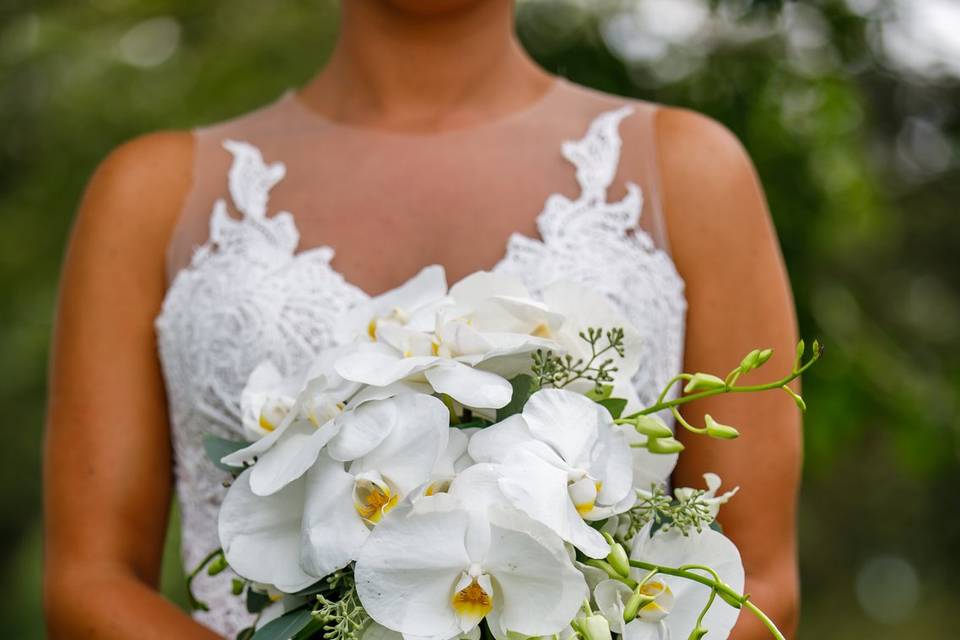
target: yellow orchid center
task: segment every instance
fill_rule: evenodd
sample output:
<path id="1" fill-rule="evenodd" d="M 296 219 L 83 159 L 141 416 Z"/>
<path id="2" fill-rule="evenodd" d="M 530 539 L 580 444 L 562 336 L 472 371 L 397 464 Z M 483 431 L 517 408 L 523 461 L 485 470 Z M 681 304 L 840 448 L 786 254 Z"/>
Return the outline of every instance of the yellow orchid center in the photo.
<path id="1" fill-rule="evenodd" d="M 281 400 L 277 399 L 268 399 L 262 406 L 258 419 L 258 423 L 261 428 L 268 432 L 273 432 L 286 416 L 289 411 L 289 406 Z"/>
<path id="2" fill-rule="evenodd" d="M 401 307 L 394 307 L 388 314 L 380 316 L 374 316 L 367 325 L 367 334 L 372 341 L 377 341 L 377 332 L 378 324 L 382 321 L 391 321 L 404 326 L 409 320 L 409 316 Z"/>
<path id="3" fill-rule="evenodd" d="M 384 515 L 390 511 L 399 501 L 399 494 L 389 486 L 390 485 L 375 472 L 357 478 L 354 490 L 354 505 L 357 512 L 367 525 L 373 526 L 378 523 Z"/>
<path id="4" fill-rule="evenodd" d="M 492 583 L 489 576 L 481 572 L 478 567 L 474 566 L 462 575 L 455 588 L 455 592 L 451 599 L 451 605 L 462 621 L 462 627 L 471 627 L 489 614 L 493 607 Z"/>
<path id="5" fill-rule="evenodd" d="M 568 485 L 568 491 L 576 509 L 581 516 L 585 517 L 593 511 L 596 505 L 597 498 L 602 486 L 602 482 L 594 479 L 584 473 L 582 476 L 575 480 L 571 480 Z"/>
<path id="6" fill-rule="evenodd" d="M 646 583 L 640 587 L 641 594 L 653 598 L 653 600 L 639 609 L 638 618 L 642 619 L 649 622 L 657 622 L 667 616 L 672 608 L 674 601 L 674 596 L 668 585 L 664 582 L 655 580 Z"/>
<path id="7" fill-rule="evenodd" d="M 547 323 L 540 323 L 531 331 L 531 335 L 538 337 L 544 338 L 548 339 L 553 337 L 552 331 Z"/>

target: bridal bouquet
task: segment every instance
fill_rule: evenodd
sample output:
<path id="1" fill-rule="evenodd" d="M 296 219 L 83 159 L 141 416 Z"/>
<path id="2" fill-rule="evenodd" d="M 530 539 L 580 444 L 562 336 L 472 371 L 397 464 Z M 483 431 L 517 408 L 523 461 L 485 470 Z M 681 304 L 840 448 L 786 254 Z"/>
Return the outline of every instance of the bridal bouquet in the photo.
<path id="1" fill-rule="evenodd" d="M 341 320 L 339 347 L 328 350 L 306 371 L 285 377 L 268 361 L 254 370 L 241 400 L 249 443 L 207 439 L 208 455 L 235 476 L 218 515 L 221 546 L 196 570 L 216 574 L 229 566 L 238 576 L 232 588 L 259 620 L 239 638 L 352 640 L 577 638 L 587 640 L 727 637 L 741 609 L 749 609 L 780 639 L 776 626 L 742 594 L 744 573 L 738 551 L 714 522 L 720 508 L 737 490 L 721 491 L 721 478 L 707 473 L 702 487 L 668 489 L 668 477 L 683 446 L 659 415 L 672 415 L 681 427 L 712 438 L 735 439 L 737 430 L 705 415 L 702 428 L 687 422 L 676 408 L 692 400 L 722 393 L 781 388 L 803 403 L 786 385 L 819 358 L 819 345 L 805 363 L 801 342 L 791 375 L 754 388 L 736 385 L 740 375 L 764 365 L 772 352 L 755 349 L 725 378 L 703 373 L 677 375 L 653 406 L 641 406 L 630 380 L 641 364 L 636 330 L 603 296 L 573 283 L 558 282 L 535 301 L 515 279 L 490 273 L 475 273 L 448 289 L 442 268 L 429 267 L 403 286 L 370 301 Z"/>

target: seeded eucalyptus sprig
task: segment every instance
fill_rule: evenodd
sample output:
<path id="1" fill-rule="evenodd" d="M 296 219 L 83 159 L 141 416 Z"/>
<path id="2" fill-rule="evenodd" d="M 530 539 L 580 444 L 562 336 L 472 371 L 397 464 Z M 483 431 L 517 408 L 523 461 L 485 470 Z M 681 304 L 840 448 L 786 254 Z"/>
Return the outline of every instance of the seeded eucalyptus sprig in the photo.
<path id="1" fill-rule="evenodd" d="M 615 328 L 605 331 L 600 328 L 590 328 L 578 334 L 589 346 L 591 351 L 590 359 L 576 358 L 570 355 L 557 355 L 550 351 L 537 350 L 533 355 L 532 374 L 539 388 L 548 387 L 563 388 L 579 380 L 593 381 L 595 391 L 600 392 L 604 385 L 613 381 L 613 375 L 618 369 L 614 365 L 615 360 L 611 357 L 601 359 L 612 352 L 621 358 L 625 356 L 624 333 L 623 328 Z"/>

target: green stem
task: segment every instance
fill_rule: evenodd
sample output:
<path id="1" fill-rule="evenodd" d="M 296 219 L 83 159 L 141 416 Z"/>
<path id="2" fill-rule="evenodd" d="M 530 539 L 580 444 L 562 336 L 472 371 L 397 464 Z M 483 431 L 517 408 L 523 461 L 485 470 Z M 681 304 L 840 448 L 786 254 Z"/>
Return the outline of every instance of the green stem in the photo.
<path id="1" fill-rule="evenodd" d="M 727 386 L 711 389 L 666 401 L 662 400 L 671 386 L 675 383 L 679 376 L 670 381 L 656 404 L 625 417 L 625 419 L 633 418 L 642 415 L 649 415 L 665 409 L 671 409 L 704 398 L 730 393 L 747 393 L 778 389 L 788 384 L 798 377 L 819 359 L 819 354 L 814 354 L 808 362 L 780 380 L 763 384 L 744 386 Z"/>
<path id="2" fill-rule="evenodd" d="M 785 638 L 770 618 L 761 610 L 749 600 L 744 600 L 743 606 L 753 613 L 765 626 L 777 640 L 785 640 Z"/>
<path id="3" fill-rule="evenodd" d="M 695 565 L 677 568 L 663 566 L 636 560 L 630 560 L 630 566 L 651 571 L 655 570 L 660 573 L 674 576 L 697 582 L 713 590 L 732 606 L 736 603 L 742 608 L 746 608 L 762 622 L 770 632 L 772 636 L 778 640 L 786 640 L 769 617 L 765 614 L 749 600 L 749 596 L 738 593 L 718 578 L 708 578 L 692 571 L 689 569 L 706 570 L 714 576 L 718 576 L 712 569 Z"/>
<path id="4" fill-rule="evenodd" d="M 187 575 L 186 582 L 186 586 L 188 594 L 188 598 L 191 606 L 194 610 L 209 611 L 209 607 L 206 603 L 199 600 L 195 597 L 192 588 L 192 584 L 197 575 L 216 558 L 224 553 L 222 549 L 217 549 L 206 556 L 194 570 Z"/>

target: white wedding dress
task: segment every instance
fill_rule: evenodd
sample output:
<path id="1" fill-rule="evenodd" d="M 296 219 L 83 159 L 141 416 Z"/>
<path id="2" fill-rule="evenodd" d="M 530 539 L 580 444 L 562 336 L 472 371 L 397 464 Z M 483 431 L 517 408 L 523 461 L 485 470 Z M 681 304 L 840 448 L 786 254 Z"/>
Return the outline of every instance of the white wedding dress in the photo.
<path id="1" fill-rule="evenodd" d="M 284 373 L 303 366 L 332 343 L 334 320 L 369 295 L 349 281 L 330 263 L 335 253 L 322 237 L 313 243 L 303 232 L 328 211 L 315 203 L 335 202 L 337 211 L 377 194 L 347 183 L 362 178 L 374 186 L 381 177 L 370 158 L 386 156 L 415 163 L 419 153 L 436 173 L 460 160 L 501 166 L 503 182 L 518 194 L 546 199 L 535 223 L 539 238 L 513 233 L 493 270 L 520 278 L 535 295 L 558 278 L 580 281 L 608 295 L 644 336 L 642 365 L 634 380 L 641 400 L 649 403 L 682 365 L 685 309 L 683 283 L 668 253 L 658 200 L 653 130 L 654 106 L 593 91 L 561 80 L 533 107 L 489 124 L 450 134 L 410 136 L 377 133 L 322 119 L 290 92 L 264 108 L 231 121 L 195 131 L 197 161 L 192 192 L 184 208 L 168 254 L 171 281 L 156 327 L 171 416 L 177 492 L 182 512 L 182 555 L 188 570 L 218 546 L 217 515 L 227 477 L 206 459 L 201 441 L 205 434 L 241 439 L 239 395 L 252 368 L 268 357 Z M 194 590 L 212 609 L 197 618 L 228 638 L 252 621 L 241 600 L 231 595 L 229 572 L 213 578 L 200 575 Z M 464 171 L 455 192 L 472 193 L 471 172 Z M 622 133 L 629 127 L 630 163 L 623 165 Z M 618 178 L 625 196 L 613 199 L 608 195 Z M 531 193 L 547 182 L 556 183 L 554 192 Z M 560 195 L 575 180 L 575 196 Z M 533 162 L 543 162 L 544 172 L 530 170 Z M 531 178 L 517 182 L 518 171 Z"/>

